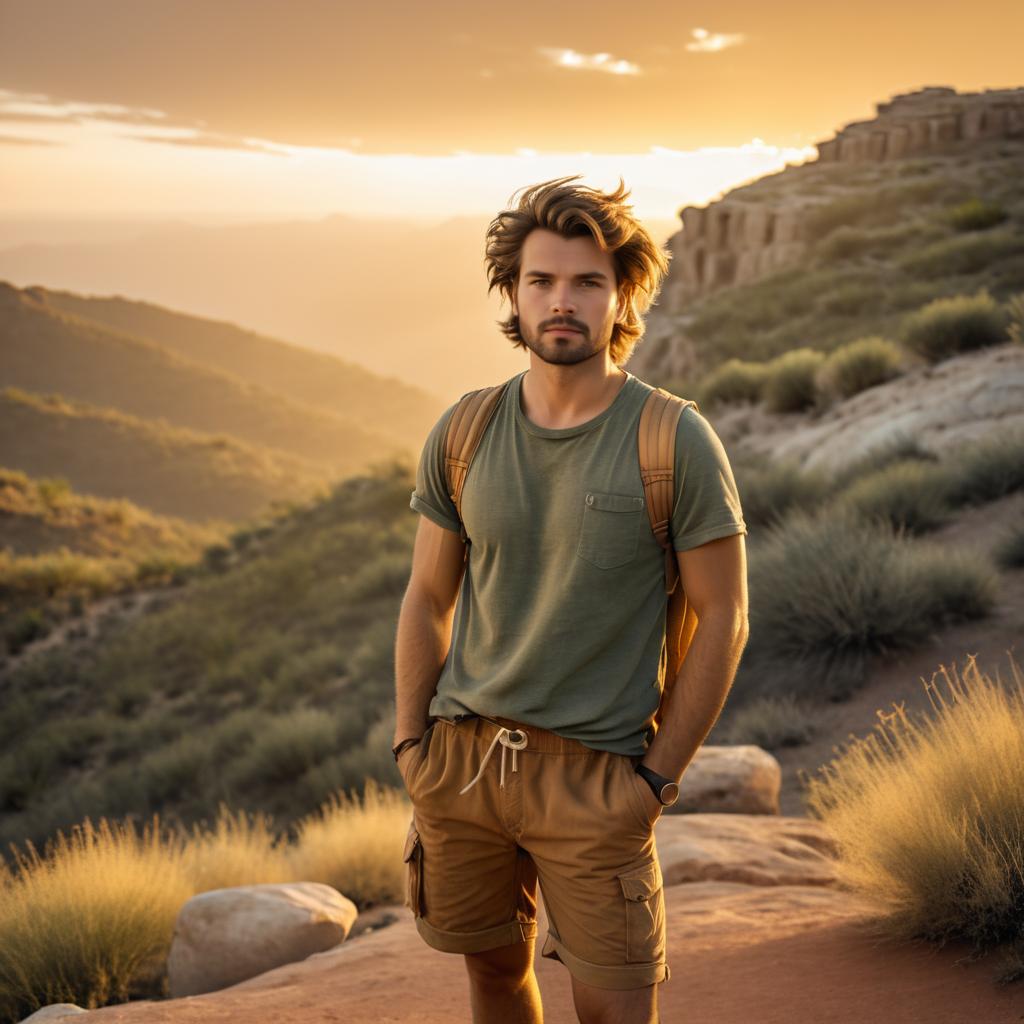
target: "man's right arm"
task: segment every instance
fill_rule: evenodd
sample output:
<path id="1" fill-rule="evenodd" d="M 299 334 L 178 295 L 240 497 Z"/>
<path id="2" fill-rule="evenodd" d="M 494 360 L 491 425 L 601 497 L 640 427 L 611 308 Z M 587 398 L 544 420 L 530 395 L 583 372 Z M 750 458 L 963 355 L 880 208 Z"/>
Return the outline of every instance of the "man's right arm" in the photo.
<path id="1" fill-rule="evenodd" d="M 406 738 L 423 736 L 428 723 L 428 709 L 450 646 L 452 623 L 458 592 L 465 566 L 465 546 L 459 533 L 442 527 L 421 513 L 414 544 L 411 575 L 400 610 L 395 647 L 396 696 L 395 746 Z"/>

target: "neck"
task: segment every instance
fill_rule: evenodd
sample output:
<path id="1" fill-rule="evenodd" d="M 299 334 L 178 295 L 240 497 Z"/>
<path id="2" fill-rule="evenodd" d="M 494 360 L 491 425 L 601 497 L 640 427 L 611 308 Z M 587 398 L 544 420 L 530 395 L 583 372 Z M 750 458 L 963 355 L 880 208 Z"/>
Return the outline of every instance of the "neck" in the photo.
<path id="1" fill-rule="evenodd" d="M 627 373 L 611 361 L 605 349 L 594 357 L 579 363 L 567 365 L 546 363 L 534 353 L 530 352 L 530 367 L 521 381 L 521 400 L 523 411 L 533 423 L 553 429 L 565 428 L 577 425 L 597 416 L 613 402 L 627 378 Z"/>

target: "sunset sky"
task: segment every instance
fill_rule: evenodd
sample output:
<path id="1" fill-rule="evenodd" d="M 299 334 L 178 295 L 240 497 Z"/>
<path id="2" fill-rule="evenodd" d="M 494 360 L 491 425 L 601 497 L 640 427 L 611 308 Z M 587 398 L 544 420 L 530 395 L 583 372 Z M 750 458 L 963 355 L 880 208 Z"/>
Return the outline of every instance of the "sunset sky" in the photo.
<path id="1" fill-rule="evenodd" d="M 702 204 L 731 186 L 814 156 L 813 146 L 850 121 L 873 117 L 876 102 L 929 84 L 972 90 L 1020 85 L 1024 3 L 981 0 L 969 6 L 944 0 L 868 0 L 852 5 L 744 0 L 708 3 L 511 3 L 362 4 L 306 0 L 0 0 L 0 214 L 3 218 L 192 216 L 227 220 L 355 213 L 436 218 L 495 210 L 515 187 L 556 175 L 581 172 L 591 184 L 609 188 L 623 175 L 641 217 L 671 219 L 685 203 Z"/>

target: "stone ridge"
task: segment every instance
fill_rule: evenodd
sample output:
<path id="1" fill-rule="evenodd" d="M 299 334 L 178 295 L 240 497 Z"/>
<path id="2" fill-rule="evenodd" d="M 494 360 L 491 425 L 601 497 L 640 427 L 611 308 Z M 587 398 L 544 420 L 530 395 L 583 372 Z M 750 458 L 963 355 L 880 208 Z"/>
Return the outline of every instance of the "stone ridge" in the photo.
<path id="1" fill-rule="evenodd" d="M 818 160 L 787 167 L 783 171 L 730 191 L 726 196 L 703 207 L 686 206 L 679 213 L 683 227 L 666 243 L 673 258 L 650 321 L 644 345 L 637 349 L 634 373 L 649 370 L 684 372 L 685 366 L 669 366 L 672 362 L 690 363 L 692 354 L 667 351 L 665 333 L 678 334 L 675 323 L 667 333 L 668 319 L 683 314 L 692 300 L 732 286 L 750 283 L 800 262 L 807 250 L 806 223 L 809 210 L 836 197 L 802 193 L 794 177 L 836 164 L 880 163 L 925 153 L 953 150 L 964 141 L 1024 137 L 1024 87 L 962 94 L 948 87 L 928 87 L 876 104 L 876 118 L 847 124 L 833 138 L 817 144 Z M 778 185 L 793 185 L 789 195 L 778 196 Z"/>

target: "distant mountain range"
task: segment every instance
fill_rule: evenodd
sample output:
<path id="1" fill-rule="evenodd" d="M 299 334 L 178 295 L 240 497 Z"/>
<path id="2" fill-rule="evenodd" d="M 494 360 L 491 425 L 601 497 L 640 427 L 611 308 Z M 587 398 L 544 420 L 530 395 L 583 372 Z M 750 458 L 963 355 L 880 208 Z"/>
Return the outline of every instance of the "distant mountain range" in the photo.
<path id="1" fill-rule="evenodd" d="M 227 320 L 342 359 L 431 391 L 446 406 L 470 389 L 504 380 L 524 367 L 527 358 L 501 335 L 494 322 L 503 314 L 496 295 L 488 296 L 482 255 L 488 217 L 457 217 L 436 225 L 390 219 L 361 219 L 338 215 L 319 220 L 221 226 L 175 223 L 141 226 L 131 233 L 125 226 L 40 226 L 38 242 L 26 242 L 27 228 L 0 223 L 0 236 L 16 240 L 0 250 L 0 277 L 18 285 L 68 289 L 80 295 L 130 296 L 199 317 Z M 679 226 L 668 220 L 648 223 L 660 242 Z M 159 341 L 151 322 L 147 318 L 145 336 Z"/>
<path id="2" fill-rule="evenodd" d="M 65 475 L 76 491 L 106 497 L 126 497 L 159 512 L 187 517 L 234 517 L 255 511 L 269 500 L 297 498 L 324 481 L 343 477 L 382 459 L 415 456 L 442 407 L 433 396 L 396 380 L 385 380 L 357 366 L 224 323 L 204 320 L 147 304 L 118 299 L 100 300 L 37 288 L 22 290 L 0 281 L 0 385 L 7 386 L 0 404 L 0 464 L 32 475 Z"/>

